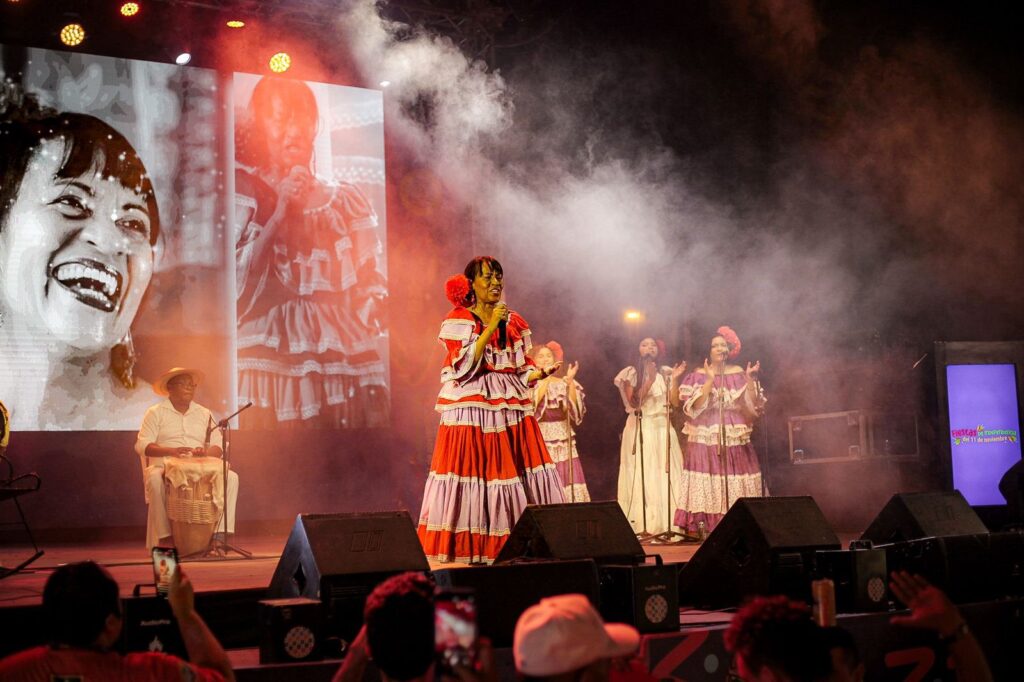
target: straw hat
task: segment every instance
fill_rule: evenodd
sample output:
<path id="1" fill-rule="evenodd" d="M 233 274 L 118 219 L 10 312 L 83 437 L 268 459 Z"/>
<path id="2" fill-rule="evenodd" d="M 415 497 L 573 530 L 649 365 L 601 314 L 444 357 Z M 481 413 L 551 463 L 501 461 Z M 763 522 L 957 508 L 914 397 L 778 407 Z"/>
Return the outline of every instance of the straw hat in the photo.
<path id="1" fill-rule="evenodd" d="M 197 369 L 189 368 L 175 367 L 162 374 L 153 384 L 153 389 L 156 394 L 165 397 L 169 395 L 167 385 L 169 381 L 178 376 L 185 375 L 189 375 L 195 384 L 201 384 L 205 377 L 203 372 Z"/>

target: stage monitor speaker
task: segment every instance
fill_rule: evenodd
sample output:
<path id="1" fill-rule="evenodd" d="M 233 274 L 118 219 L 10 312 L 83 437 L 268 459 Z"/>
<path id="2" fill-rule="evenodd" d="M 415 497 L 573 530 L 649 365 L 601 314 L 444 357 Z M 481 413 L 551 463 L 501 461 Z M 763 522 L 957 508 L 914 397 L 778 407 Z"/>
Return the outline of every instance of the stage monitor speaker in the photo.
<path id="1" fill-rule="evenodd" d="M 604 565 L 600 567 L 601 613 L 606 622 L 632 623 L 641 633 L 668 632 L 678 632 L 680 623 L 678 588 L 678 564 L 658 565 Z"/>
<path id="2" fill-rule="evenodd" d="M 838 550 L 842 546 L 814 500 L 808 496 L 797 497 L 739 498 L 680 572 L 679 581 L 680 603 L 705 608 L 719 608 L 737 606 L 747 597 L 754 595 L 787 594 L 795 598 L 809 599 L 815 551 Z"/>
<path id="3" fill-rule="evenodd" d="M 815 577 L 832 579 L 835 587 L 836 607 L 838 613 L 857 613 L 884 610 L 888 610 L 888 579 L 886 552 L 882 549 L 855 549 L 853 550 L 825 551 L 817 552 L 815 556 Z"/>
<path id="4" fill-rule="evenodd" d="M 894 543 L 928 537 L 977 534 L 988 532 L 986 527 L 959 491 L 936 491 L 932 492 L 900 493 L 894 495 L 878 514 L 860 538 L 876 544 Z"/>
<path id="5" fill-rule="evenodd" d="M 923 538 L 881 546 L 885 553 L 889 571 L 901 570 L 921 575 L 945 591 L 954 602 L 961 603 L 1020 596 L 1022 592 L 1022 568 L 1024 564 L 1024 536 L 1019 532 L 1003 532 Z"/>
<path id="6" fill-rule="evenodd" d="M 336 514 L 300 514 L 297 518 L 271 581 L 268 596 L 272 598 L 306 597 L 320 600 L 327 609 L 327 632 L 349 641 L 354 638 L 362 624 L 362 613 L 366 597 L 375 586 L 390 576 L 407 571 L 427 571 L 429 567 L 408 512 L 391 512 Z"/>
<path id="7" fill-rule="evenodd" d="M 259 647 L 259 664 L 322 660 L 323 656 L 323 606 L 320 601 L 301 597 L 296 598 L 260 600 L 259 605 L 259 616 L 261 628 L 261 635 Z"/>
<path id="8" fill-rule="evenodd" d="M 495 647 L 511 647 L 515 624 L 524 610 L 544 598 L 562 594 L 580 593 L 585 595 L 597 608 L 600 594 L 597 567 L 593 560 L 579 560 L 557 561 L 547 560 L 498 565 L 436 570 L 434 576 L 438 587 L 443 589 L 460 588 L 474 589 L 476 596 L 479 634 L 490 639 Z"/>
<path id="9" fill-rule="evenodd" d="M 520 558 L 565 559 L 593 559 L 599 563 L 629 564 L 644 562 L 645 553 L 620 506 L 615 501 L 568 504 L 536 505 L 527 506 L 495 561 L 501 563 Z"/>

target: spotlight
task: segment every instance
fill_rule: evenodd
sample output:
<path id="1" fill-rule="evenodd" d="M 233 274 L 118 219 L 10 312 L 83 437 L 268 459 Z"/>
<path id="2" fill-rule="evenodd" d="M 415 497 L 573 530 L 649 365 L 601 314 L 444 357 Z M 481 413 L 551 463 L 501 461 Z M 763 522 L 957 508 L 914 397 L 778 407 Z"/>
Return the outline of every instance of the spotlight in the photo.
<path id="1" fill-rule="evenodd" d="M 139 3 L 133 2 L 126 2 L 121 5 L 120 9 L 120 13 L 125 17 L 130 17 L 134 16 L 139 13 L 140 9 L 141 9 Z"/>
<path id="2" fill-rule="evenodd" d="M 269 61 L 269 67 L 272 72 L 277 73 L 282 73 L 286 71 L 290 68 L 292 61 L 290 55 L 284 52 L 279 52 L 272 56 Z"/>
<path id="3" fill-rule="evenodd" d="M 185 65 L 189 63 L 191 59 L 191 54 L 188 52 L 181 52 L 175 59 L 175 63 L 178 65 Z"/>
<path id="4" fill-rule="evenodd" d="M 59 37 L 62 43 L 68 46 L 76 46 L 82 43 L 87 35 L 82 25 L 76 23 L 72 23 L 64 26 L 60 31 Z"/>
<path id="5" fill-rule="evenodd" d="M 391 85 L 391 81 L 387 80 L 384 80 L 380 81 L 379 86 L 382 88 L 386 88 L 390 86 Z"/>
<path id="6" fill-rule="evenodd" d="M 226 26 L 230 28 L 237 29 L 245 27 L 245 22 L 240 20 L 230 20 L 226 22 Z"/>
<path id="7" fill-rule="evenodd" d="M 638 322 L 643 319 L 643 315 L 640 311 L 632 310 L 627 310 L 624 314 L 624 319 L 628 322 Z"/>

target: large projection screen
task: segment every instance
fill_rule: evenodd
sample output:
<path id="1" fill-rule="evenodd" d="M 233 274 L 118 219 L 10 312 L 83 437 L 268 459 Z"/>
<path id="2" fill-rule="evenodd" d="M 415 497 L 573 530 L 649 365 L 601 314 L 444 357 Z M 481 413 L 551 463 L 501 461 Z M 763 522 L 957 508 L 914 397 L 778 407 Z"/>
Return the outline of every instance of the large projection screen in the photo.
<path id="1" fill-rule="evenodd" d="M 24 73 L 0 74 L 18 83 L 27 97 L 21 105 L 0 107 L 0 393 L 16 431 L 136 431 L 148 406 L 159 400 L 151 386 L 164 370 L 175 366 L 196 367 L 206 376 L 196 399 L 221 417 L 252 401 L 241 426 L 274 429 L 281 427 L 361 428 L 389 426 L 388 330 L 383 310 L 387 295 L 383 99 L 375 90 L 35 48 L 23 49 Z"/>

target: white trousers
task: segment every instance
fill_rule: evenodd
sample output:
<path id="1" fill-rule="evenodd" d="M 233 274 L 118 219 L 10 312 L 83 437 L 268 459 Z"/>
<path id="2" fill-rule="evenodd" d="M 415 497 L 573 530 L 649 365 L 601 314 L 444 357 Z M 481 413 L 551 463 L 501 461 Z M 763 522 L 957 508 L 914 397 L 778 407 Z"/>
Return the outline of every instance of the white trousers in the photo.
<path id="1" fill-rule="evenodd" d="M 166 493 L 164 479 L 164 468 L 162 464 L 154 464 L 146 467 L 144 471 L 145 495 L 148 506 L 147 528 L 146 541 L 147 548 L 152 548 L 158 544 L 160 538 L 171 536 L 171 527 L 166 510 Z M 227 495 L 226 504 L 228 527 L 226 532 L 233 533 L 235 529 L 235 513 L 239 484 L 239 477 L 233 470 L 229 469 L 227 479 Z M 224 532 L 224 517 L 223 514 L 217 531 Z"/>

